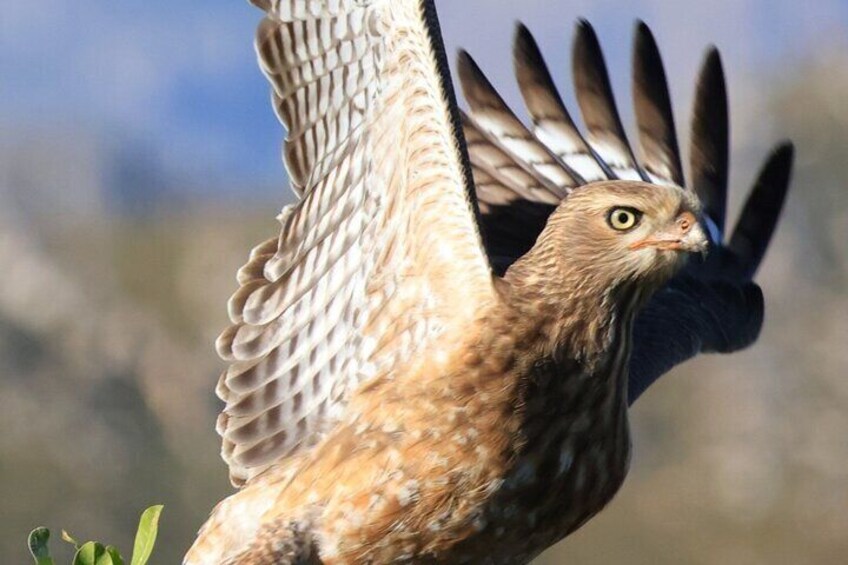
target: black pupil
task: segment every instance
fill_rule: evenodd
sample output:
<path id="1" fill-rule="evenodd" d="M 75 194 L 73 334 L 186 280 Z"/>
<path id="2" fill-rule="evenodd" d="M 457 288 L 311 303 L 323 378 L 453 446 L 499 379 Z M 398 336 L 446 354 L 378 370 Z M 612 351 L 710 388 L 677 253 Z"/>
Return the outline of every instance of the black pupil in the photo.
<path id="1" fill-rule="evenodd" d="M 618 217 L 618 222 L 621 224 L 625 224 L 628 222 L 629 216 L 626 212 L 619 212 Z"/>

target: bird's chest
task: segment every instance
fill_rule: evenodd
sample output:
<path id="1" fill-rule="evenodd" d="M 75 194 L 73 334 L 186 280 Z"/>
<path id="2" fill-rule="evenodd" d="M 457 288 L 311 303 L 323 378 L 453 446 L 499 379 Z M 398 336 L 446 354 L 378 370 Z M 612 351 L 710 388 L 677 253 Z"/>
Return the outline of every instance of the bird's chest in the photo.
<path id="1" fill-rule="evenodd" d="M 450 563 L 524 563 L 571 532 L 603 508 L 619 488 L 626 473 L 630 447 L 625 398 L 627 340 L 613 340 L 608 355 L 590 370 L 579 364 L 530 359 L 516 360 L 494 348 L 486 363 L 470 362 L 466 376 L 473 370 L 486 371 L 467 380 L 452 379 L 427 388 L 415 404 L 405 402 L 383 407 L 381 412 L 404 424 L 372 426 L 355 436 L 361 441 L 394 447 L 381 450 L 381 458 L 365 457 L 362 464 L 379 470 L 380 480 L 354 481 L 369 486 L 346 503 L 332 506 L 338 513 L 327 511 L 323 518 L 325 539 L 336 539 L 341 558 L 327 563 L 433 562 Z M 352 504 L 361 510 L 352 521 L 346 508 Z M 434 390 L 442 395 L 428 402 Z"/>
<path id="2" fill-rule="evenodd" d="M 450 562 L 480 562 L 481 554 L 488 563 L 526 563 L 547 547 L 569 534 L 602 509 L 612 498 L 623 482 L 629 464 L 630 442 L 623 386 L 617 386 L 625 380 L 627 351 L 612 356 L 603 368 L 606 374 L 562 374 L 563 367 L 551 362 L 537 364 L 530 387 L 524 392 L 522 420 L 518 451 L 503 477 L 501 486 L 487 502 L 478 521 L 479 532 L 453 548 Z"/>

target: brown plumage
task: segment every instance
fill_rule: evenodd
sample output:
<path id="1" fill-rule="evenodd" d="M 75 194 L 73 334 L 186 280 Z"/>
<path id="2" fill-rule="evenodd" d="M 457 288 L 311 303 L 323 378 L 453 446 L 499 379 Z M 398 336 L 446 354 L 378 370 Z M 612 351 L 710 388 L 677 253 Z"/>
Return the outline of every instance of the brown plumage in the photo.
<path id="1" fill-rule="evenodd" d="M 232 324 L 217 340 L 218 353 L 230 363 L 216 389 L 226 405 L 218 421 L 223 456 L 240 491 L 218 505 L 185 559 L 185 564 L 244 563 L 525 562 L 584 523 L 609 501 L 623 481 L 628 463 L 627 383 L 633 321 L 642 306 L 679 270 L 686 254 L 708 248 L 697 197 L 684 188 L 664 76 L 653 41 L 640 27 L 636 61 L 637 109 L 644 160 L 639 164 L 624 135 L 594 32 L 581 22 L 575 45 L 575 81 L 589 132 L 585 141 L 566 112 L 528 31 L 520 27 L 516 45 L 516 68 L 533 122 L 532 131 L 512 114 L 470 58 L 461 56 L 459 74 L 472 112 L 467 117 L 457 111 L 431 0 L 253 0 L 266 14 L 255 39 L 261 66 L 271 84 L 274 107 L 288 131 L 283 154 L 298 201 L 282 210 L 280 235 L 257 246 L 238 275 L 240 287 L 228 303 Z M 484 226 L 496 247 L 482 246 L 475 193 L 480 200 Z M 499 224 L 525 239 L 491 231 Z"/>
<path id="2" fill-rule="evenodd" d="M 407 559 L 464 562 L 490 555 L 495 562 L 522 563 L 582 524 L 608 502 L 625 477 L 629 448 L 626 408 L 626 366 L 632 320 L 639 306 L 678 269 L 684 252 L 705 250 L 706 238 L 694 218 L 699 209 L 693 196 L 676 188 L 621 181 L 594 184 L 574 192 L 552 216 L 534 248 L 497 281 L 493 300 L 480 306 L 472 322 L 444 335 L 418 356 L 361 386 L 351 398 L 341 421 L 314 450 L 260 476 L 218 508 L 187 562 L 204 563 L 205 542 L 229 537 L 225 552 L 237 563 L 299 562 L 312 552 L 324 563 L 381 563 Z"/>

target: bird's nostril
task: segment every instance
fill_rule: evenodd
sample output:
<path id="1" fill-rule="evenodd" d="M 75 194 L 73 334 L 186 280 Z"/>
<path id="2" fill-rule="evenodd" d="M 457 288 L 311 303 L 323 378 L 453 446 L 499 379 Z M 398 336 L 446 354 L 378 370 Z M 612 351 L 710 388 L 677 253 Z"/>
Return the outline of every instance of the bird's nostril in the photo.
<path id="1" fill-rule="evenodd" d="M 688 232 L 691 229 L 695 222 L 695 218 L 690 212 L 685 212 L 679 216 L 677 222 L 678 228 L 684 233 Z"/>

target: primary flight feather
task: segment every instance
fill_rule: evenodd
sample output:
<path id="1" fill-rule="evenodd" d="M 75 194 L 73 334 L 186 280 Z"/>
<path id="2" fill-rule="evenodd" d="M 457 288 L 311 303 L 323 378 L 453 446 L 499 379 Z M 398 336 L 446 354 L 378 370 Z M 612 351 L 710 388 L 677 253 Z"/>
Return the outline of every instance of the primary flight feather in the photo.
<path id="1" fill-rule="evenodd" d="M 616 108 L 597 38 L 588 23 L 579 24 L 574 51 L 575 88 L 588 133 L 584 139 L 565 108 L 528 30 L 519 27 L 515 51 L 516 71 L 533 127 L 518 120 L 467 54 L 460 56 L 459 74 L 471 112 L 459 114 L 450 84 L 433 3 L 428 0 L 254 0 L 267 13 L 256 34 L 260 65 L 272 86 L 272 103 L 288 133 L 282 153 L 298 200 L 280 213 L 281 235 L 257 246 L 238 275 L 240 287 L 228 303 L 232 324 L 217 340 L 218 352 L 229 364 L 216 389 L 226 405 L 217 423 L 232 481 L 243 489 L 219 505 L 186 558 L 186 563 L 525 562 L 581 525 L 609 501 L 626 475 L 629 447 L 626 407 L 660 373 L 701 350 L 729 350 L 754 340 L 762 319 L 758 291 L 749 280 L 761 258 L 782 205 L 791 154 L 773 158 L 728 248 L 722 246 L 726 184 L 726 126 L 706 122 L 703 114 L 718 105 L 718 119 L 727 119 L 720 71 L 710 58 L 701 82 L 693 139 L 693 185 L 706 204 L 703 230 L 700 199 L 684 185 L 663 65 L 647 26 L 637 27 L 633 83 L 642 159 L 631 150 Z M 721 285 L 708 281 L 699 262 L 678 275 L 686 252 L 702 252 L 709 246 L 715 250 L 709 272 Z M 680 329 L 665 351 L 654 337 L 675 323 Z M 731 304 L 724 319 L 698 310 Z M 679 337 L 702 338 L 698 347 L 674 346 Z M 721 333 L 730 343 L 712 345 L 710 332 Z M 630 351 L 646 368 L 634 372 Z"/>

